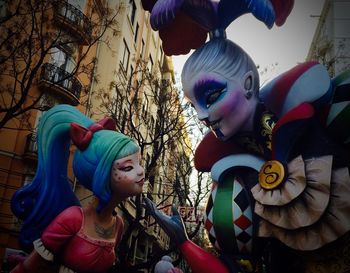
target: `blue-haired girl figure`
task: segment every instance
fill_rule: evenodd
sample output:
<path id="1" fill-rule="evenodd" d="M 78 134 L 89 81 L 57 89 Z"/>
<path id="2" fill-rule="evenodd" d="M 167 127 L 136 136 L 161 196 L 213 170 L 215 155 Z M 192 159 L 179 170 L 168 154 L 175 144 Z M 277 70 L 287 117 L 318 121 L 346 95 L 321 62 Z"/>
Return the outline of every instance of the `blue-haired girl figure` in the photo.
<path id="1" fill-rule="evenodd" d="M 75 108 L 67 105 L 60 105 L 54 107 L 45 113 L 40 121 L 38 132 L 38 166 L 35 177 L 30 184 L 18 190 L 12 198 L 12 209 L 16 216 L 24 220 L 20 236 L 20 241 L 25 248 L 30 249 L 34 244 L 34 249 L 26 259 L 15 267 L 12 272 L 107 272 L 112 266 L 116 259 L 114 250 L 121 238 L 123 230 L 123 219 L 115 213 L 115 206 L 128 197 L 140 194 L 144 183 L 144 170 L 140 163 L 140 147 L 130 138 L 115 131 L 115 125 L 112 119 L 107 118 L 95 123 Z M 73 165 L 73 171 L 79 183 L 93 192 L 97 202 L 82 208 L 71 188 L 67 175 L 69 152 L 71 141 L 77 148 L 74 154 Z"/>

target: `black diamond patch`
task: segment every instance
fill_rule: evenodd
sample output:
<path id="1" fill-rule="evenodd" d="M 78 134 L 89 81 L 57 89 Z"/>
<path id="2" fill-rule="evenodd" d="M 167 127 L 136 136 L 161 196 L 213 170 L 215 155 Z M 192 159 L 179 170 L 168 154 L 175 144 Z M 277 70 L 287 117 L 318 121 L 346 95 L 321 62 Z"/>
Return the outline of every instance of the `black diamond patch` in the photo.
<path id="1" fill-rule="evenodd" d="M 237 236 L 236 237 L 238 240 L 244 243 L 247 243 L 251 238 L 251 236 L 246 232 L 244 231 Z"/>
<path id="2" fill-rule="evenodd" d="M 244 191 L 244 189 L 242 189 L 242 191 L 234 198 L 234 202 L 240 207 L 242 211 L 245 211 L 249 206 L 249 201 Z"/>

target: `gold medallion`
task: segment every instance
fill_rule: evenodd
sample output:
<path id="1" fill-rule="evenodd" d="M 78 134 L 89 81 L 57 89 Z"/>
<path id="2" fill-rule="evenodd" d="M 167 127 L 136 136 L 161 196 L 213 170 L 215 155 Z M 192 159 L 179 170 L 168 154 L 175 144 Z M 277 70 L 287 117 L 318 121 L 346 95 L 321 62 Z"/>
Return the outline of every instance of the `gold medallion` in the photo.
<path id="1" fill-rule="evenodd" d="M 259 183 L 262 188 L 269 190 L 273 189 L 279 186 L 284 180 L 286 174 L 284 166 L 282 163 L 276 160 L 272 160 L 264 163 L 259 173 Z"/>

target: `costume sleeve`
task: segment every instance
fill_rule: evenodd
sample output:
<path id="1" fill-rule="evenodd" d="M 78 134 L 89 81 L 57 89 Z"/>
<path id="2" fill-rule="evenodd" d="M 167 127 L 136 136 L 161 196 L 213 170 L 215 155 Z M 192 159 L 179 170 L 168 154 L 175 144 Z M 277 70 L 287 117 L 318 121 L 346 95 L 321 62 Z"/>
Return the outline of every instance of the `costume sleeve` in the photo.
<path id="1" fill-rule="evenodd" d="M 211 254 L 210 254 L 202 249 L 191 241 L 189 239 L 179 246 L 179 249 L 183 255 L 194 273 L 213 273 L 211 272 L 220 273 L 229 273 L 229 271 L 219 259 Z"/>
<path id="2" fill-rule="evenodd" d="M 48 250 L 54 254 L 60 251 L 63 246 L 66 242 L 80 230 L 82 226 L 83 214 L 82 209 L 77 206 L 73 206 L 68 208 L 59 214 L 49 225 L 45 230 L 42 235 L 41 240 L 44 247 Z"/>

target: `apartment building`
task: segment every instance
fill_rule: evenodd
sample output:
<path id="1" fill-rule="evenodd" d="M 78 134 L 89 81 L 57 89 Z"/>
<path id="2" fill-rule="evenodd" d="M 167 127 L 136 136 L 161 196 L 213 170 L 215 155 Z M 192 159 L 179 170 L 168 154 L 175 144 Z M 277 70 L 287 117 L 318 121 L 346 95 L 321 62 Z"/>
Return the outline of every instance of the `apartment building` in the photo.
<path id="1" fill-rule="evenodd" d="M 93 84 L 89 100 L 89 115 L 96 119 L 107 114 L 113 116 L 117 121 L 117 126 L 119 130 L 137 140 L 142 148 L 142 154 L 146 171 L 146 178 L 148 182 L 144 187 L 144 194 L 161 206 L 166 206 L 172 204 L 174 200 L 173 184 L 176 176 L 175 166 L 171 163 L 173 159 L 172 155 L 181 153 L 176 144 L 169 140 L 171 134 L 163 132 L 172 125 L 166 125 L 166 118 L 173 116 L 179 120 L 176 110 L 181 108 L 180 102 L 175 85 L 174 71 L 171 58 L 164 55 L 162 44 L 159 34 L 151 29 L 149 20 L 150 14 L 144 11 L 140 0 L 125 0 L 123 1 L 109 1 L 110 5 L 118 7 L 118 35 L 112 30 L 107 31 L 105 36 L 109 43 L 100 43 L 98 50 L 98 62 L 95 69 L 97 79 Z M 154 221 L 154 219 L 146 218 L 140 221 L 141 226 L 134 228 L 129 238 L 128 246 L 130 251 L 128 261 L 132 265 L 148 261 L 152 254 L 168 247 L 169 239 Z M 124 211 L 117 211 L 121 215 L 125 215 L 125 219 L 129 218 L 136 219 L 136 200 L 133 198 L 124 203 Z M 161 101 L 169 96 L 171 101 Z M 130 227 L 127 220 L 126 229 Z M 142 216 L 146 212 L 142 211 Z"/>
<path id="2" fill-rule="evenodd" d="M 79 0 L 59 1 L 2 1 L 0 7 L 0 26 L 2 35 L 0 52 L 1 82 L 0 87 L 1 99 L 0 159 L 0 261 L 9 252 L 20 249 L 17 238 L 21 223 L 13 215 L 10 208 L 10 201 L 13 194 L 16 190 L 32 180 L 37 166 L 37 151 L 35 134 L 37 126 L 43 111 L 57 104 L 66 103 L 78 107 L 81 111 L 85 111 L 82 102 L 89 92 L 90 76 L 87 72 L 93 60 L 96 56 L 97 43 L 93 40 L 102 29 L 103 5 L 100 1 Z M 75 181 L 70 168 L 69 175 L 73 189 Z"/>
<path id="3" fill-rule="evenodd" d="M 0 2 L 0 31 L 15 28 L 19 21 L 26 22 L 27 33 L 36 33 L 38 26 L 29 24 L 30 19 L 36 18 L 37 22 L 41 27 L 34 40 L 26 48 L 26 53 L 31 61 L 24 61 L 20 58 L 5 59 L 6 54 L 11 54 L 11 48 L 0 47 L 0 65 L 9 60 L 19 69 L 13 74 L 4 72 L 11 66 L 1 66 L 0 77 L 2 82 L 0 88 L 2 96 L 1 109 L 11 111 L 15 101 L 25 100 L 18 108 L 29 110 L 10 119 L 0 130 L 0 262 L 9 253 L 20 250 L 17 239 L 21 224 L 13 215 L 10 208 L 10 201 L 13 194 L 17 189 L 31 181 L 36 170 L 37 158 L 35 131 L 43 111 L 57 104 L 66 103 L 73 105 L 92 118 L 97 119 L 106 114 L 101 107 L 101 94 L 108 94 L 112 104 L 118 106 L 116 119 L 123 125 L 124 133 L 129 134 L 128 123 L 132 122 L 145 140 L 151 140 L 155 131 L 159 112 L 159 106 L 152 95 L 153 89 L 160 90 L 158 85 L 134 87 L 142 82 L 142 70 L 138 68 L 143 65 L 154 79 L 167 80 L 174 85 L 174 73 L 170 58 L 163 55 L 162 44 L 157 32 L 151 30 L 149 22 L 149 13 L 142 10 L 141 0 L 73 0 L 63 1 L 47 0 L 36 2 L 38 6 L 31 12 L 25 13 L 27 17 L 17 17 L 16 8 L 24 9 L 28 7 L 18 6 L 18 1 Z M 154 251 L 166 248 L 169 243 L 169 239 L 154 221 L 150 218 L 141 220 L 139 228 L 132 232 L 128 242 L 130 254 L 128 258 L 131 265 L 146 261 Z M 161 157 L 163 165 L 155 166 L 149 175 L 149 182 L 143 193 L 159 203 L 171 190 L 171 184 L 164 182 L 162 177 L 170 177 L 170 182 L 175 176 L 175 169 L 166 166 L 171 157 L 165 154 Z M 72 187 L 82 204 L 90 201 L 91 193 L 78 184 L 69 166 L 69 178 L 72 183 Z M 118 212 L 126 215 L 136 218 L 136 199 L 129 199 L 123 205 L 126 210 Z M 146 165 L 150 164 L 158 142 L 153 145 L 145 146 L 143 153 Z M 125 102 L 135 97 L 137 89 L 137 101 L 132 111 L 144 114 L 130 118 L 130 109 Z M 31 72 L 37 70 L 29 79 L 22 74 Z M 19 87 L 14 84 L 19 78 L 24 82 Z M 165 204 L 172 204 L 173 197 L 166 199 Z M 0 118 L 6 117 L 6 111 L 1 111 Z M 179 150 L 173 149 L 164 153 L 175 153 Z M 120 92 L 114 92 L 117 84 Z M 130 225 L 126 219 L 126 228 Z M 107 20 L 114 16 L 114 21 Z M 18 34 L 26 35 L 18 30 Z"/>
<path id="4" fill-rule="evenodd" d="M 325 0 L 323 8 L 319 18 L 319 21 L 308 53 L 307 60 L 317 60 L 325 65 L 332 76 L 334 76 L 350 68 L 350 27 L 349 29 L 350 21 L 350 0 Z"/>

